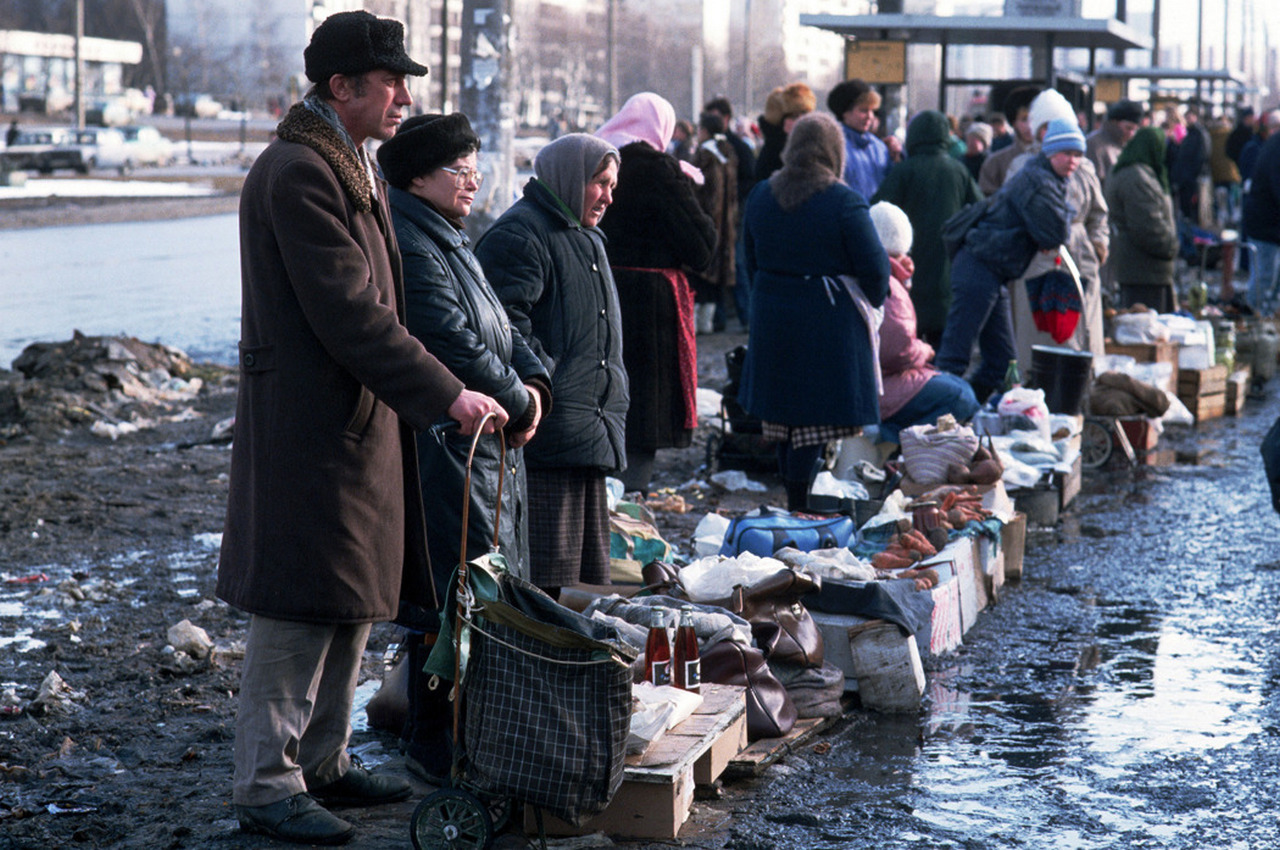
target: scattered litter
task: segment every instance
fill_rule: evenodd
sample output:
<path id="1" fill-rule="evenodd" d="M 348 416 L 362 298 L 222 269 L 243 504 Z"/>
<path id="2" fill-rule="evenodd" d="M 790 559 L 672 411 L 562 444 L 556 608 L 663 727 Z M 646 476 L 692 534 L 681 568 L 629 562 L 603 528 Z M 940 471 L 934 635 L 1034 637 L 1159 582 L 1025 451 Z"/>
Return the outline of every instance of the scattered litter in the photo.
<path id="1" fill-rule="evenodd" d="M 700 557 L 714 556 L 719 552 L 730 524 L 730 519 L 715 513 L 709 513 L 701 519 L 694 530 L 694 546 L 696 554 Z"/>
<path id="2" fill-rule="evenodd" d="M 767 486 L 762 483 L 750 479 L 745 472 L 738 470 L 727 470 L 710 475 L 710 481 L 725 490 L 732 492 L 740 491 L 757 492 L 767 492 Z"/>
<path id="3" fill-rule="evenodd" d="M 49 581 L 49 576 L 43 572 L 29 575 L 14 577 L 6 576 L 4 580 L 6 584 L 31 584 Z"/>
<path id="4" fill-rule="evenodd" d="M 96 806 L 81 804 L 59 803 L 54 802 L 47 805 L 46 809 L 50 815 L 65 815 L 86 814 L 95 812 L 98 810 Z"/>
<path id="5" fill-rule="evenodd" d="M 168 628 L 167 635 L 167 640 L 175 649 L 197 659 L 202 659 L 208 656 L 214 644 L 205 630 L 191 623 L 189 619 L 185 619 Z"/>
<path id="6" fill-rule="evenodd" d="M 75 690 L 55 671 L 50 671 L 38 688 L 37 694 L 29 706 L 29 710 L 36 714 L 68 713 L 73 710 L 75 701 L 85 699 L 85 692 Z"/>

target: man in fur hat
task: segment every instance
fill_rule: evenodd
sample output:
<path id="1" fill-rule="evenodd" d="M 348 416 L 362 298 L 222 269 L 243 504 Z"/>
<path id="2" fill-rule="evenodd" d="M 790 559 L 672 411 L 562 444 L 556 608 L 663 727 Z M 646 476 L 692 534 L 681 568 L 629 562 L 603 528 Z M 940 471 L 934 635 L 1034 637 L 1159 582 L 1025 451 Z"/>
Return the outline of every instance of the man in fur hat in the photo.
<path id="1" fill-rule="evenodd" d="M 411 100 L 404 78 L 428 72 L 405 54 L 402 23 L 360 11 L 335 14 L 318 26 L 304 54 L 306 74 L 315 86 L 286 116 L 245 180 L 240 209 L 243 302 L 239 392 L 227 514 L 218 574 L 217 596 L 250 615 L 235 733 L 233 799 L 241 830 L 295 843 L 341 845 L 355 829 L 323 806 L 370 806 L 407 799 L 411 787 L 401 779 L 367 773 L 346 752 L 354 692 L 371 623 L 395 618 L 401 600 L 434 608 L 413 435 L 448 413 L 468 433 L 480 427 L 484 414 L 495 413 L 484 430 L 505 424 L 507 416 L 492 398 L 468 390 L 404 328 L 404 290 L 385 184 L 375 176 L 363 144 L 392 138 Z"/>

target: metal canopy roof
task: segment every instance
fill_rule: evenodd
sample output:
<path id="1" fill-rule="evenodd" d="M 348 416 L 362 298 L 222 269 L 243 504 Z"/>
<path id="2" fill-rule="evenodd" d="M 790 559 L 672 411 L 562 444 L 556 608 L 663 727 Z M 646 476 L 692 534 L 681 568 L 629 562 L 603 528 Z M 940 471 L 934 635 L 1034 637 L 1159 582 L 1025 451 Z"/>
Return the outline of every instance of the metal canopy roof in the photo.
<path id="1" fill-rule="evenodd" d="M 1187 69 L 1155 66 L 1147 67 L 1111 66 L 1097 68 L 1094 73 L 1098 77 L 1106 77 L 1131 80 L 1184 80 L 1229 83 L 1244 85 L 1246 81 L 1230 70 L 1222 69 Z"/>
<path id="2" fill-rule="evenodd" d="M 1114 19 L 1051 18 L 1045 17 L 986 17 L 895 14 L 855 15 L 801 14 L 800 25 L 812 26 L 854 38 L 871 40 L 886 39 L 928 44 L 968 44 L 1057 48 L 1130 49 L 1151 50 L 1151 38 Z"/>

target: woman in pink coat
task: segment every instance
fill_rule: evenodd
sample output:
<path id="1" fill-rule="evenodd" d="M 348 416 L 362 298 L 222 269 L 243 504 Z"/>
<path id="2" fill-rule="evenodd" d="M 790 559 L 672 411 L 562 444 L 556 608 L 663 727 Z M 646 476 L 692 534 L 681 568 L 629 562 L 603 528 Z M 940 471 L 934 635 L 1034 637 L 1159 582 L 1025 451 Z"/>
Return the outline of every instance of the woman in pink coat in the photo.
<path id="1" fill-rule="evenodd" d="M 935 354 L 933 348 L 917 337 L 916 315 L 909 291 L 913 264 L 909 255 L 913 236 L 911 225 L 904 211 L 889 202 L 879 202 L 871 207 L 870 216 L 890 260 L 890 290 L 883 306 L 884 315 L 879 338 L 879 360 L 882 382 L 880 400 L 880 440 L 897 443 L 900 429 L 918 424 L 933 424 L 940 416 L 950 413 L 960 422 L 967 421 L 977 412 L 980 406 L 969 383 L 958 376 L 936 370 L 929 364 Z"/>

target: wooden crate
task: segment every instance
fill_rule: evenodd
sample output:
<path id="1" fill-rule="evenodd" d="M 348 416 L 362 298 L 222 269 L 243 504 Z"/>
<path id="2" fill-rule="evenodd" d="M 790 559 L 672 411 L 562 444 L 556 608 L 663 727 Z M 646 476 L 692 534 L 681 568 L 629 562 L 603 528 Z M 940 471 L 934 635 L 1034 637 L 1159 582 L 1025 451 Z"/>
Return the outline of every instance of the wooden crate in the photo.
<path id="1" fill-rule="evenodd" d="M 1242 411 L 1250 385 L 1251 375 L 1251 369 L 1246 366 L 1231 373 L 1227 380 L 1225 404 L 1225 414 L 1230 415 L 1237 415 Z"/>
<path id="2" fill-rule="evenodd" d="M 1196 422 L 1200 422 L 1224 416 L 1226 408 L 1226 392 L 1221 392 L 1215 394 L 1181 399 L 1191 412 Z"/>
<path id="3" fill-rule="evenodd" d="M 642 754 L 628 756 L 622 785 L 607 808 L 578 828 L 544 813 L 544 825 L 548 835 L 579 835 L 597 832 L 628 838 L 675 839 L 688 816 L 696 784 L 712 784 L 747 744 L 745 689 L 741 687 L 702 683 L 703 702 L 693 715 L 670 730 Z M 532 807 L 526 807 L 524 826 L 527 834 L 534 834 L 538 828 Z"/>
<path id="4" fill-rule="evenodd" d="M 1169 390 L 1176 388 L 1179 376 L 1178 356 L 1179 348 L 1178 344 L 1167 341 L 1139 344 L 1123 344 L 1107 341 L 1104 347 L 1105 354 L 1129 355 L 1140 363 L 1167 363 L 1172 367 Z"/>
<path id="5" fill-rule="evenodd" d="M 1186 403 L 1186 399 L 1225 393 L 1228 376 L 1228 371 L 1226 365 L 1217 365 L 1204 369 L 1184 369 L 1179 371 L 1176 394 Z"/>

